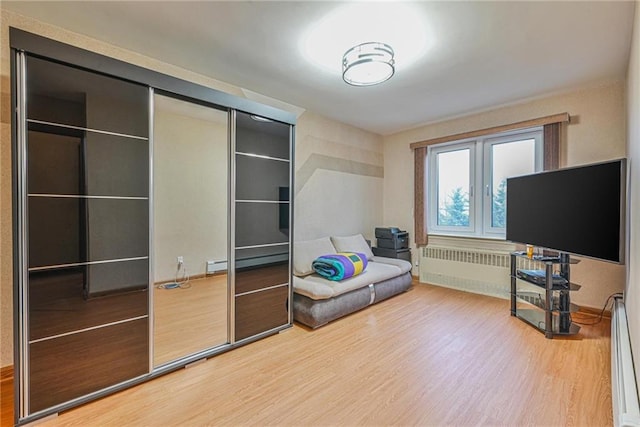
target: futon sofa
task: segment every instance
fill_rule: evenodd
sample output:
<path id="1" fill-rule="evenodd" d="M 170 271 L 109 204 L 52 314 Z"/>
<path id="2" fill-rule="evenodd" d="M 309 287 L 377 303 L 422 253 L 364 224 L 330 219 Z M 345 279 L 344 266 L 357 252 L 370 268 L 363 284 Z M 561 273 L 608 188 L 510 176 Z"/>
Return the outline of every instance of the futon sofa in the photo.
<path id="1" fill-rule="evenodd" d="M 404 260 L 374 256 L 367 242 L 361 234 L 343 237 L 328 237 L 294 243 L 293 276 L 294 295 L 293 300 L 293 314 L 296 321 L 310 327 L 315 328 L 405 291 L 412 285 L 411 263 Z M 315 274 L 312 267 L 313 260 L 321 256 L 339 252 L 359 252 L 365 254 L 369 263 L 362 274 L 340 281 L 332 281 Z"/>

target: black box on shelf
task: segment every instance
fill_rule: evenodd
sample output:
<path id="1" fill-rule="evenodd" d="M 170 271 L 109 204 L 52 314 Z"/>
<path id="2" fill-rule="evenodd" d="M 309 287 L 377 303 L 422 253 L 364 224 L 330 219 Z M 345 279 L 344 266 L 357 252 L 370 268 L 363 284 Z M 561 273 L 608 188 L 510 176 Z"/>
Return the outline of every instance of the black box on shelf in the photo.
<path id="1" fill-rule="evenodd" d="M 403 232 L 399 228 L 395 227 L 376 227 L 375 230 L 375 237 L 378 238 L 392 239 L 396 234 Z"/>
<path id="2" fill-rule="evenodd" d="M 403 259 L 407 261 L 411 262 L 411 253 L 410 249 L 391 249 L 387 248 L 373 247 L 372 251 L 374 255 L 383 257 L 392 258 Z"/>
<path id="3" fill-rule="evenodd" d="M 409 247 L 409 234 L 405 231 L 401 230 L 396 227 L 377 227 L 375 230 L 375 235 L 377 239 L 377 245 L 379 248 L 398 249 L 404 249 Z"/>
<path id="4" fill-rule="evenodd" d="M 409 239 L 407 232 L 401 232 L 396 234 L 395 234 L 393 238 L 377 238 L 377 246 L 381 248 L 398 249 L 403 249 L 408 248 Z"/>
<path id="5" fill-rule="evenodd" d="M 516 273 L 517 276 L 524 279 L 542 286 L 545 286 L 546 282 L 546 272 L 543 270 L 537 270 L 519 269 Z M 563 277 L 557 274 L 553 274 L 553 285 L 560 286 L 564 286 L 568 285 L 568 281 Z"/>

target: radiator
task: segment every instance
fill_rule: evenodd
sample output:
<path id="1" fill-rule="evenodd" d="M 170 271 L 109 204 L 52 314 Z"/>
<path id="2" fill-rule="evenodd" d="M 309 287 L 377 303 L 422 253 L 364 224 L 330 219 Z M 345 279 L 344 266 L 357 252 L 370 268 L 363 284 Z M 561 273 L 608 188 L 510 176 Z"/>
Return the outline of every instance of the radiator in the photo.
<path id="1" fill-rule="evenodd" d="M 640 407 L 633 361 L 625 306 L 622 298 L 616 297 L 612 311 L 611 334 L 611 363 L 612 373 L 611 377 L 614 426 L 618 427 L 631 426 L 640 426 Z"/>
<path id="2" fill-rule="evenodd" d="M 428 246 L 420 249 L 420 281 L 423 282 L 456 289 L 503 298 L 510 298 L 510 252 L 490 251 L 432 246 Z M 518 268 L 528 268 L 519 264 Z"/>

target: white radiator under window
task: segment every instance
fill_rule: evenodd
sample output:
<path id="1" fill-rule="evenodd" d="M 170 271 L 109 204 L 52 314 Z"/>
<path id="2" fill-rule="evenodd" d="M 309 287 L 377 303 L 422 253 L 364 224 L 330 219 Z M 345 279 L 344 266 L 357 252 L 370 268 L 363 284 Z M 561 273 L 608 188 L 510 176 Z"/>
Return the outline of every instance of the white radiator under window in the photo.
<path id="1" fill-rule="evenodd" d="M 640 407 L 633 361 L 625 306 L 621 298 L 615 298 L 612 312 L 611 335 L 612 396 L 614 425 L 618 427 L 633 426 L 640 426 Z"/>
<path id="2" fill-rule="evenodd" d="M 428 246 L 420 249 L 420 281 L 437 285 L 506 299 L 510 298 L 510 252 L 494 250 L 483 250 L 434 246 Z M 540 264 L 523 258 L 517 258 L 517 268 L 531 269 L 540 268 Z"/>
<path id="3" fill-rule="evenodd" d="M 510 292 L 510 257 L 508 252 L 474 250 L 476 249 L 453 248 L 434 246 L 428 246 L 420 249 L 420 280 L 423 282 L 466 291 L 503 298 L 509 298 Z"/>

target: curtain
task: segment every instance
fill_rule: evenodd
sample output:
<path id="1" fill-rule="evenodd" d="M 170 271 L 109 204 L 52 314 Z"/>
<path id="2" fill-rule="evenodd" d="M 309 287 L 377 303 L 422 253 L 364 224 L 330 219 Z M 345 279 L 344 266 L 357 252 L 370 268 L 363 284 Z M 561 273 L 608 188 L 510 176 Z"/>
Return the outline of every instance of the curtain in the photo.
<path id="1" fill-rule="evenodd" d="M 543 168 L 545 171 L 559 169 L 559 164 L 560 146 L 559 142 L 560 138 L 560 123 L 544 124 L 543 136 L 544 134 L 544 146 L 543 150 L 544 156 L 544 161 Z"/>
<path id="2" fill-rule="evenodd" d="M 414 225 L 415 243 L 419 246 L 424 246 L 428 244 L 428 235 L 426 225 L 427 210 L 426 197 L 426 163 L 427 147 L 421 147 L 414 150 Z"/>

